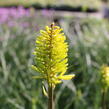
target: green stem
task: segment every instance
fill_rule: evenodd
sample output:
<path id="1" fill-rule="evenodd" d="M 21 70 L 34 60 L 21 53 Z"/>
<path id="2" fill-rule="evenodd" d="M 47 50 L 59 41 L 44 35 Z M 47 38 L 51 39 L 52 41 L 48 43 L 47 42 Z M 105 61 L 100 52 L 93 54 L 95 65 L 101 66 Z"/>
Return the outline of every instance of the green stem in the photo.
<path id="1" fill-rule="evenodd" d="M 53 95 L 53 90 L 54 92 L 52 82 L 50 85 L 49 80 L 49 76 L 48 78 L 48 109 L 54 109 Z M 53 22 L 51 25 L 51 29 L 50 40 L 51 38 L 50 43 L 50 48 L 49 48 L 51 51 L 49 55 L 49 59 L 53 59 L 51 58 L 52 54 L 51 56 L 52 50 L 51 46 L 52 48 L 52 40 L 53 32 L 52 34 L 53 30 L 54 24 Z M 50 68 L 51 71 L 51 65 L 49 66 Z"/>
<path id="2" fill-rule="evenodd" d="M 106 89 L 103 89 L 102 96 L 102 109 L 106 109 Z"/>
<path id="3" fill-rule="evenodd" d="M 54 109 L 53 96 L 53 89 L 52 85 L 48 87 L 48 109 Z"/>

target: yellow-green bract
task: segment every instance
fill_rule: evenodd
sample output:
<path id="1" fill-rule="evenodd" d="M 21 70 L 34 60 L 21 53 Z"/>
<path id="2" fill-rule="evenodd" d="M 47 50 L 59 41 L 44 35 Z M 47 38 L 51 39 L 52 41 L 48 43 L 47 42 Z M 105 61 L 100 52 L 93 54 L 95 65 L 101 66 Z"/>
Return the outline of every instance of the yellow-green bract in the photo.
<path id="1" fill-rule="evenodd" d="M 101 69 L 101 81 L 104 88 L 109 88 L 109 66 L 103 65 Z"/>
<path id="2" fill-rule="evenodd" d="M 55 85 L 61 83 L 61 80 L 68 80 L 73 78 L 75 76 L 73 75 L 64 75 L 67 69 L 68 63 L 67 64 L 68 58 L 67 60 L 68 45 L 66 41 L 65 43 L 66 38 L 64 34 L 63 32 L 62 34 L 62 30 L 59 26 L 55 26 L 52 23 L 50 27 L 46 26 L 45 29 L 46 30 L 40 30 L 40 33 L 41 35 L 37 37 L 36 42 L 36 47 L 34 51 L 34 55 L 35 65 L 32 65 L 32 68 L 37 72 L 39 72 L 39 76 L 35 76 L 32 78 L 38 78 L 45 79 L 48 83 L 49 86 L 51 86 L 55 87 Z"/>

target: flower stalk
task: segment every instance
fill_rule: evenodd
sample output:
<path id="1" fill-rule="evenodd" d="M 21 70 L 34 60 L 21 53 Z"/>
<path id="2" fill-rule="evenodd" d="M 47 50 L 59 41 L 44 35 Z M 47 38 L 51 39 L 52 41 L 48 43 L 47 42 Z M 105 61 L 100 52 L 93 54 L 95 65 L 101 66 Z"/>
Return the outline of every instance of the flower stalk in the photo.
<path id="1" fill-rule="evenodd" d="M 101 98 L 102 109 L 107 109 L 106 102 L 106 97 L 107 91 L 109 87 L 109 66 L 103 65 L 101 68 L 101 79 L 100 77 L 101 84 L 101 88 L 102 100 Z"/>
<path id="2" fill-rule="evenodd" d="M 106 106 L 106 92 L 105 88 L 102 92 L 102 109 L 107 109 Z"/>
<path id="3" fill-rule="evenodd" d="M 32 69 L 36 71 L 39 75 L 34 76 L 33 78 L 37 79 L 41 79 L 45 81 L 47 81 L 46 82 L 48 86 L 48 90 L 46 93 L 46 90 L 43 86 L 43 91 L 48 98 L 48 109 L 54 109 L 54 100 L 53 96 L 56 85 L 62 82 L 62 80 L 68 80 L 72 79 L 75 75 L 74 74 L 70 75 L 65 75 L 65 73 L 67 70 L 68 63 L 66 62 L 68 61 L 67 57 L 68 45 L 66 41 L 65 43 L 66 38 L 60 27 L 54 25 L 54 23 L 52 23 L 50 27 L 46 26 L 45 30 L 40 30 L 40 34 L 41 34 L 36 40 L 36 47 L 33 54 L 34 54 L 34 65 L 32 65 Z"/>
<path id="4" fill-rule="evenodd" d="M 48 109 L 54 109 L 54 96 L 53 98 L 54 94 L 53 96 L 54 92 L 52 85 L 51 87 L 48 87 Z"/>

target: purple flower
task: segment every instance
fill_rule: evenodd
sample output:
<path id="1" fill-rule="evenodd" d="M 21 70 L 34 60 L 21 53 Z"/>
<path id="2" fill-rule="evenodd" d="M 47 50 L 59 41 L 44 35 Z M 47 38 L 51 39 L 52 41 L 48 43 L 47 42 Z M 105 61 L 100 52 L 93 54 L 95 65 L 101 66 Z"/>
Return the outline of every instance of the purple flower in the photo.
<path id="1" fill-rule="evenodd" d="M 10 20 L 14 19 L 18 19 L 26 16 L 26 17 L 30 16 L 30 12 L 29 9 L 26 9 L 21 6 L 17 7 L 19 8 L 11 7 L 13 8 L 0 8 L 0 24 L 2 24 L 8 22 Z"/>
<path id="2" fill-rule="evenodd" d="M 15 22 L 11 21 L 9 21 L 8 24 L 9 27 L 14 27 L 15 26 Z"/>
<path id="3" fill-rule="evenodd" d="M 21 24 L 22 27 L 27 28 L 29 26 L 28 22 L 25 22 Z"/>
<path id="4" fill-rule="evenodd" d="M 42 15 L 48 17 L 49 17 L 53 16 L 54 12 L 54 11 L 49 10 L 45 9 L 42 10 Z"/>

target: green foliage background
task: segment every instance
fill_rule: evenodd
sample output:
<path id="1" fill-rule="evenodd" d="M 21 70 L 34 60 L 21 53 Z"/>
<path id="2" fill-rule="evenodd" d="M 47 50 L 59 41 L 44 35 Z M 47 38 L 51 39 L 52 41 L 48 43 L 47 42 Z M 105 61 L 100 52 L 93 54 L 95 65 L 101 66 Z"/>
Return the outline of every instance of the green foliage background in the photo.
<path id="1" fill-rule="evenodd" d="M 101 4 L 101 0 L 0 0 L 0 6 L 7 6 L 18 5 L 16 6 L 21 5 L 25 6 L 36 5 L 34 4 L 39 5 L 45 6 L 48 5 L 54 5 L 58 6 L 63 5 L 68 5 L 73 7 L 80 6 L 88 7 L 93 8 L 99 8 Z"/>
<path id="2" fill-rule="evenodd" d="M 55 97 L 56 103 L 56 109 L 73 109 L 71 108 L 78 109 L 100 109 L 101 105 L 101 91 L 99 81 L 99 68 L 104 64 L 109 64 L 109 41 L 108 30 L 109 26 L 108 22 L 104 20 L 90 19 L 65 18 L 59 22 L 60 26 L 63 28 L 65 33 L 67 37 L 67 41 L 69 42 L 69 68 L 67 73 L 75 73 L 76 75 L 75 79 L 71 81 L 63 81 L 63 84 L 58 85 L 55 92 L 56 93 Z M 35 40 L 36 36 L 38 36 L 39 32 L 30 28 L 25 29 L 22 27 L 16 26 L 18 27 L 10 28 L 3 24 L 0 28 L 0 84 L 0 109 L 46 109 L 47 98 L 43 96 L 41 87 L 42 85 L 40 80 L 35 80 L 31 78 L 35 73 L 30 68 L 33 61 L 33 57 L 32 52 L 34 48 Z M 42 28 L 47 24 L 48 25 L 50 21 L 46 17 L 44 18 L 39 15 L 36 17 L 32 17 L 27 21 L 34 24 L 34 22 L 40 20 L 37 24 L 40 30 Z M 109 92 L 107 95 L 107 104 L 109 109 L 108 101 L 109 103 Z M 19 24 L 20 20 L 18 23 Z"/>
<path id="3" fill-rule="evenodd" d="M 67 74 L 75 73 L 76 77 L 72 80 L 68 81 L 63 81 L 63 84 L 57 85 L 55 92 L 55 97 L 56 109 L 101 109 L 101 86 L 99 82 L 99 74 L 100 74 L 99 70 L 102 65 L 105 64 L 109 65 L 109 22 L 103 19 L 87 18 L 82 19 L 78 18 L 70 17 L 65 17 L 59 20 L 59 24 L 63 29 L 68 41 L 69 45 L 69 53 L 68 51 L 69 64 Z M 42 90 L 42 84 L 40 80 L 31 79 L 34 74 L 35 76 L 35 72 L 31 70 L 30 66 L 32 65 L 33 61 L 33 57 L 32 53 L 34 49 L 35 45 L 35 39 L 39 34 L 39 30 L 44 28 L 44 26 L 49 25 L 53 20 L 54 15 L 52 13 L 44 11 L 43 10 L 34 15 L 35 11 L 32 7 L 31 9 L 31 16 L 22 18 L 17 20 L 14 19 L 15 23 L 14 27 L 9 27 L 8 23 L 4 24 L 0 24 L 0 109 L 47 109 L 47 98 L 43 95 Z M 71 0 L 47 0 L 49 1 L 41 0 L 0 0 L 0 6 L 5 6 L 20 5 L 29 6 L 35 4 L 40 4 L 44 6 L 48 4 L 54 5 L 54 4 L 59 6 L 63 4 L 64 5 L 69 5 L 75 7 L 80 5 L 85 7 L 89 7 L 100 8 L 100 0 L 75 0 L 77 1 Z M 29 27 L 27 29 L 19 24 L 23 24 L 23 20 L 29 23 Z M 109 108 L 109 93 L 107 93 L 106 99 L 107 109 Z M 42 15 L 46 13 L 48 15 Z"/>

